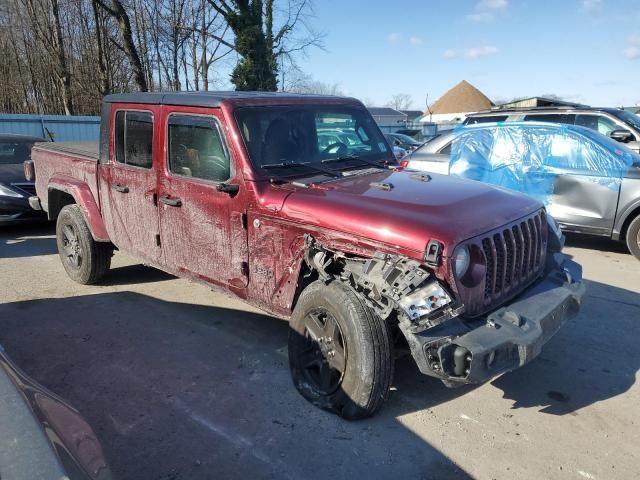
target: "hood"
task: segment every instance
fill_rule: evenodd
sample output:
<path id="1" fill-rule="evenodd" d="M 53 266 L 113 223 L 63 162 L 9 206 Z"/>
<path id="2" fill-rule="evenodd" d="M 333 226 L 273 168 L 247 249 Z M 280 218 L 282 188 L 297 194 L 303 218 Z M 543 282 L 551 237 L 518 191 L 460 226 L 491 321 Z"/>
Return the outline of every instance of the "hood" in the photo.
<path id="1" fill-rule="evenodd" d="M 17 164 L 0 164 L 0 183 L 4 183 L 7 184 L 17 182 L 27 182 L 24 174 L 23 163 Z"/>
<path id="2" fill-rule="evenodd" d="M 438 240 L 445 246 L 444 255 L 448 256 L 454 246 L 463 241 L 494 229 L 532 213 L 541 208 L 542 204 L 531 198 L 515 192 L 481 183 L 456 177 L 436 174 L 425 175 L 412 171 L 388 171 L 368 175 L 349 177 L 304 189 L 297 189 L 285 198 L 281 214 L 295 221 L 311 224 L 364 237 L 400 248 L 413 250 L 422 254 L 429 240 Z M 391 184 L 390 190 L 375 184 Z"/>

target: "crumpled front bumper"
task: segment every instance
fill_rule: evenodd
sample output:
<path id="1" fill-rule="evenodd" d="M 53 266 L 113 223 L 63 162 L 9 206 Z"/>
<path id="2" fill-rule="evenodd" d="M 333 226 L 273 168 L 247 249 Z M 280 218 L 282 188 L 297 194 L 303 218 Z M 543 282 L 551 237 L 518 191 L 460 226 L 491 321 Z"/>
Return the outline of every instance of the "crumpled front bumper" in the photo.
<path id="1" fill-rule="evenodd" d="M 554 256 L 554 267 L 539 281 L 510 303 L 493 312 L 480 321 L 468 322 L 455 318 L 435 328 L 419 333 L 412 333 L 401 327 L 409 343 L 413 356 L 422 372 L 442 379 L 447 385 L 483 383 L 499 375 L 522 366 L 538 356 L 544 344 L 570 319 L 577 315 L 585 289 L 581 266 L 559 253 Z"/>

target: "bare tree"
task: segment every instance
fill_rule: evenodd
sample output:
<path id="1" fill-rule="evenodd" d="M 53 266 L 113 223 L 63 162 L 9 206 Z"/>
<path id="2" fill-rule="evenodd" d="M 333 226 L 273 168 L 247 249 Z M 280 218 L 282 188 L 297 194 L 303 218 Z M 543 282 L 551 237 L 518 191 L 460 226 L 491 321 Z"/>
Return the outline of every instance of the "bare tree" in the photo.
<path id="1" fill-rule="evenodd" d="M 322 46 L 322 35 L 312 30 L 306 20 L 310 14 L 311 5 L 310 0 L 289 0 L 280 16 L 283 20 L 279 27 L 274 27 L 274 0 L 207 0 L 212 7 L 223 17 L 235 36 L 233 44 L 220 38 L 217 39 L 236 51 L 241 58 L 232 73 L 231 80 L 238 90 L 277 90 L 278 63 L 280 58 L 292 60 L 295 53 L 306 52 L 309 48 Z M 299 38 L 294 34 L 304 28 L 305 34 Z"/>
<path id="2" fill-rule="evenodd" d="M 133 39 L 133 33 L 129 16 L 121 1 L 119 0 L 111 0 L 111 5 L 107 5 L 103 0 L 96 0 L 98 4 L 108 13 L 116 19 L 122 36 L 122 49 L 126 54 L 130 62 L 132 68 L 135 81 L 141 91 L 148 91 L 148 84 L 144 72 L 138 51 Z"/>
<path id="3" fill-rule="evenodd" d="M 277 83 L 278 65 L 284 71 L 294 70 L 296 58 L 312 46 L 320 45 L 321 35 L 315 34 L 309 26 L 311 0 L 133 0 L 0 0 L 0 48 L 3 54 L 0 66 L 0 111 L 10 112 L 95 114 L 99 112 L 102 97 L 111 92 L 140 90 L 183 89 L 207 90 L 215 86 L 227 87 L 230 72 L 238 64 L 249 73 L 253 69 L 247 59 L 266 60 L 268 81 L 261 88 L 273 89 Z M 264 45 L 251 53 L 229 23 L 229 9 L 235 9 L 241 15 L 235 21 L 247 20 L 245 6 L 251 7 L 253 26 L 260 26 L 260 32 L 246 34 Z M 307 84 L 306 89 L 338 93 L 339 86 L 313 85 Z"/>
<path id="4" fill-rule="evenodd" d="M 407 110 L 411 109 L 413 105 L 413 101 L 412 97 L 408 94 L 404 93 L 399 93 L 393 95 L 391 99 L 387 104 L 387 106 L 393 108 L 397 110 Z"/>

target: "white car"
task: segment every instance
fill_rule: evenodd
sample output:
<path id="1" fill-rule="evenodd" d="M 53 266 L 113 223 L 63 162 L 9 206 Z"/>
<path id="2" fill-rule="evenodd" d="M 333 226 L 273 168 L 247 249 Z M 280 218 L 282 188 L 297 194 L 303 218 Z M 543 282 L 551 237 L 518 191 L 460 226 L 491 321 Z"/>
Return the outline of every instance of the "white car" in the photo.
<path id="1" fill-rule="evenodd" d="M 402 159 L 400 163 L 402 166 L 416 170 L 424 171 L 432 173 L 449 174 L 449 164 L 451 148 L 455 135 L 452 131 L 448 133 L 444 133 L 432 139 Z"/>

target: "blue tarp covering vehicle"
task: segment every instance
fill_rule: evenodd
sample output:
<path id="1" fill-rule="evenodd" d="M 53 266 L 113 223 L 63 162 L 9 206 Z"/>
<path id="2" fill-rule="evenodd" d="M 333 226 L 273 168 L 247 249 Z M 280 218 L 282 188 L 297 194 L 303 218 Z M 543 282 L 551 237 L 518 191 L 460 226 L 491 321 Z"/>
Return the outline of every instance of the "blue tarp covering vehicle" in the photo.
<path id="1" fill-rule="evenodd" d="M 461 127 L 453 143 L 449 169 L 451 174 L 516 190 L 534 197 L 548 205 L 552 203 L 557 177 L 570 173 L 596 185 L 617 191 L 630 167 L 638 156 L 618 143 L 587 128 L 571 125 L 563 125 L 538 122 L 512 122 L 489 125 Z"/>
<path id="2" fill-rule="evenodd" d="M 573 125 L 526 121 L 528 122 L 501 122 L 465 126 L 434 140 L 412 154 L 406 163 L 409 168 L 438 173 L 446 173 L 518 191 L 536 198 L 546 206 L 548 211 L 566 231 L 604 236 L 625 242 L 631 252 L 640 260 L 640 156 L 620 143 L 589 129 Z"/>

